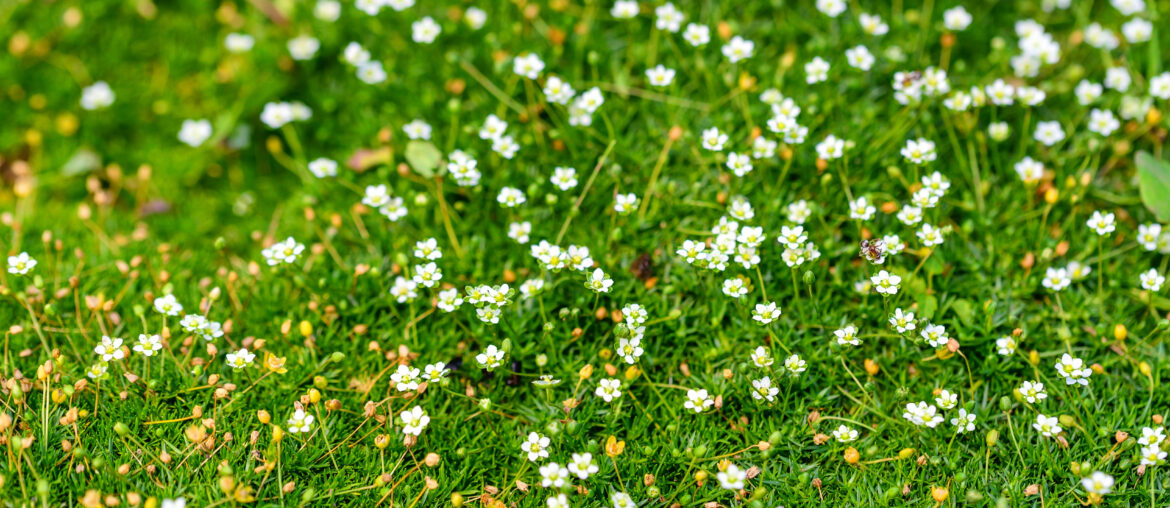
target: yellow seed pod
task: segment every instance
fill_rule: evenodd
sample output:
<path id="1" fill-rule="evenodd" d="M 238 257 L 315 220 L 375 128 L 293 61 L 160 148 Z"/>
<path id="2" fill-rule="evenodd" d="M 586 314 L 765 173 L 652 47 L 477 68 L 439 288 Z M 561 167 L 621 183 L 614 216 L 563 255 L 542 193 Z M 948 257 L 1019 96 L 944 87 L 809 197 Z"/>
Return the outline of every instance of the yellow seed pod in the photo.
<path id="1" fill-rule="evenodd" d="M 1119 324 L 1115 325 L 1113 332 L 1115 339 L 1119 341 L 1123 341 L 1127 338 L 1128 334 L 1127 329 L 1124 324 Z"/>
<path id="2" fill-rule="evenodd" d="M 303 337 L 307 337 L 311 336 L 313 332 L 313 327 L 311 323 L 307 321 L 301 321 L 299 324 L 299 330 Z"/>
<path id="3" fill-rule="evenodd" d="M 321 398 L 321 393 L 315 388 L 310 390 L 308 393 L 310 402 L 316 403 L 320 402 Z"/>
<path id="4" fill-rule="evenodd" d="M 272 441 L 278 443 L 282 441 L 284 436 L 284 432 L 282 428 L 278 425 L 274 425 L 272 431 Z"/>
<path id="5" fill-rule="evenodd" d="M 637 365 L 633 365 L 626 369 L 625 373 L 625 377 L 627 381 L 632 381 L 638 377 L 641 373 L 641 371 Z"/>
<path id="6" fill-rule="evenodd" d="M 1049 204 L 1053 204 L 1057 202 L 1059 198 L 1059 192 L 1054 187 L 1047 190 L 1044 195 L 1045 202 Z"/>
<path id="7" fill-rule="evenodd" d="M 1139 370 L 1142 374 L 1146 376 L 1150 376 L 1152 371 L 1150 366 L 1147 362 L 1143 361 L 1139 363 Z"/>
<path id="8" fill-rule="evenodd" d="M 1029 363 L 1034 366 L 1040 364 L 1040 358 L 1038 353 L 1035 349 L 1029 352 Z"/>
<path id="9" fill-rule="evenodd" d="M 915 449 L 911 448 L 905 448 L 898 452 L 898 458 L 903 460 L 908 459 L 913 457 L 915 453 Z"/>
<path id="10" fill-rule="evenodd" d="M 259 410 L 257 413 L 257 418 L 261 424 L 267 424 L 271 422 L 271 417 L 269 413 L 265 410 Z"/>
<path id="11" fill-rule="evenodd" d="M 852 447 L 848 447 L 844 453 L 844 457 L 845 461 L 849 464 L 857 464 L 860 459 L 860 454 L 856 448 Z"/>
<path id="12" fill-rule="evenodd" d="M 949 496 L 949 491 L 946 487 L 936 486 L 932 488 L 931 494 L 933 499 L 937 502 L 941 503 L 945 501 Z"/>

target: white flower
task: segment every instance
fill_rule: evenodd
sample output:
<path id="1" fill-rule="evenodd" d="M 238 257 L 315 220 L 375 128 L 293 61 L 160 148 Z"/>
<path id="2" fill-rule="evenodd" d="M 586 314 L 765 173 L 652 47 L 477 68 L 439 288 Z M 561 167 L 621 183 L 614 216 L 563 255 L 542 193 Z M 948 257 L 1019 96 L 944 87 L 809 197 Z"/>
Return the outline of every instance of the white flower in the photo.
<path id="1" fill-rule="evenodd" d="M 1041 163 L 1029 157 L 1024 157 L 1023 159 L 1015 163 L 1014 168 L 1021 181 L 1028 185 L 1033 185 L 1040 181 L 1044 175 L 1044 168 Z"/>
<path id="2" fill-rule="evenodd" d="M 519 189 L 512 187 L 503 187 L 500 191 L 497 197 L 497 202 L 502 205 L 508 208 L 514 208 L 526 202 L 526 198 L 523 192 Z"/>
<path id="3" fill-rule="evenodd" d="M 424 140 L 428 140 L 431 138 L 432 128 L 427 122 L 421 119 L 415 119 L 403 126 L 403 130 L 409 139 L 416 140 L 420 139 Z"/>
<path id="4" fill-rule="evenodd" d="M 1077 384 L 1084 386 L 1088 386 L 1088 378 L 1092 375 L 1092 370 L 1085 366 L 1082 359 L 1075 358 L 1066 353 L 1055 366 L 1058 375 L 1064 379 L 1067 385 L 1073 385 Z"/>
<path id="5" fill-rule="evenodd" d="M 650 84 L 654 86 L 663 87 L 668 86 L 672 83 L 676 73 L 673 69 L 666 68 L 666 67 L 660 64 L 657 66 L 647 70 L 646 74 Z"/>
<path id="6" fill-rule="evenodd" d="M 1127 69 L 1123 67 L 1113 67 L 1106 70 L 1106 76 L 1104 82 L 1105 87 L 1124 93 L 1129 89 L 1132 79 Z"/>
<path id="7" fill-rule="evenodd" d="M 521 244 L 525 244 L 528 243 L 532 227 L 530 222 L 514 222 L 509 224 L 508 233 L 509 238 L 514 240 Z"/>
<path id="8" fill-rule="evenodd" d="M 939 407 L 943 409 L 952 409 L 957 405 L 958 399 L 957 394 L 950 392 L 944 389 L 939 392 L 939 394 L 935 400 Z"/>
<path id="9" fill-rule="evenodd" d="M 1042 285 L 1049 290 L 1058 292 L 1063 290 L 1071 284 L 1071 278 L 1068 272 L 1065 268 L 1056 268 L 1050 267 L 1046 269 L 1044 278 L 1042 280 Z"/>
<path id="10" fill-rule="evenodd" d="M 1134 18 L 1122 25 L 1122 32 L 1126 39 L 1131 43 L 1140 43 L 1149 41 L 1153 30 L 1153 25 L 1148 21 L 1141 18 Z"/>
<path id="11" fill-rule="evenodd" d="M 429 425 L 430 418 L 421 407 L 416 405 L 410 409 L 403 411 L 399 414 L 399 419 L 403 426 L 403 433 L 407 435 L 419 436 L 424 429 Z"/>
<path id="12" fill-rule="evenodd" d="M 473 30 L 478 30 L 483 27 L 487 20 L 487 13 L 480 8 L 472 6 L 465 11 L 464 18 L 468 26 Z"/>
<path id="13" fill-rule="evenodd" d="M 383 82 L 387 79 L 387 75 L 380 61 L 374 61 L 361 64 L 357 69 L 356 74 L 360 80 L 367 84 L 378 84 Z"/>
<path id="14" fill-rule="evenodd" d="M 341 3 L 335 0 L 319 0 L 314 7 L 314 16 L 323 21 L 330 22 L 334 22 L 340 17 L 341 9 Z"/>
<path id="15" fill-rule="evenodd" d="M 1034 138 L 1038 141 L 1046 146 L 1052 146 L 1061 141 L 1065 138 L 1065 134 L 1059 122 L 1055 121 L 1049 121 L 1045 122 L 1038 122 L 1035 131 Z"/>
<path id="16" fill-rule="evenodd" d="M 845 11 L 847 7 L 845 0 L 816 0 L 816 8 L 822 13 L 830 17 L 835 18 Z"/>
<path id="17" fill-rule="evenodd" d="M 20 254 L 8 257 L 8 273 L 16 275 L 26 275 L 37 265 L 37 261 L 30 256 L 27 252 L 21 252 Z"/>
<path id="18" fill-rule="evenodd" d="M 1087 477 L 1081 479 L 1081 483 L 1086 491 L 1094 494 L 1103 495 L 1111 493 L 1114 482 L 1114 478 L 1106 473 L 1100 471 L 1096 471 Z M 1140 2 L 1140 0 L 1114 0 L 1113 3 L 1116 7 L 1120 3 L 1127 3 Z"/>
<path id="19" fill-rule="evenodd" d="M 747 294 L 748 290 L 744 283 L 743 279 L 736 277 L 724 281 L 722 288 L 724 294 L 733 298 L 739 298 Z"/>
<path id="20" fill-rule="evenodd" d="M 1037 382 L 1024 381 L 1019 388 L 1018 391 L 1022 397 L 1030 403 L 1036 403 L 1048 397 L 1043 383 Z"/>
<path id="21" fill-rule="evenodd" d="M 1101 110 L 1095 108 L 1091 110 L 1088 125 L 1088 129 L 1092 132 L 1105 136 L 1109 135 L 1115 131 L 1120 127 L 1120 122 L 1114 116 L 1111 110 Z"/>
<path id="22" fill-rule="evenodd" d="M 527 437 L 527 440 L 522 443 L 520 447 L 523 453 L 525 453 L 529 461 L 535 462 L 550 455 L 547 449 L 550 443 L 550 439 L 535 432 L 530 432 Z"/>
<path id="23" fill-rule="evenodd" d="M 319 40 L 310 36 L 299 36 L 288 41 L 287 46 L 291 57 L 295 60 L 308 60 L 314 57 L 320 46 Z"/>
<path id="24" fill-rule="evenodd" d="M 963 31 L 970 25 L 973 19 L 970 13 L 962 6 L 958 6 L 953 8 L 949 9 L 944 12 L 944 25 L 948 30 L 955 31 Z"/>
<path id="25" fill-rule="evenodd" d="M 968 413 L 966 409 L 959 409 L 958 414 L 955 418 L 951 419 L 951 423 L 956 427 L 956 432 L 961 433 L 970 432 L 975 430 L 975 425 L 976 415 L 972 413 Z"/>
<path id="26" fill-rule="evenodd" d="M 680 11 L 671 3 L 669 2 L 655 8 L 655 27 L 660 30 L 664 30 L 673 33 L 678 32 L 683 21 L 685 21 L 685 15 Z"/>
<path id="27" fill-rule="evenodd" d="M 586 287 L 598 293 L 608 293 L 614 282 L 599 268 L 596 268 L 587 278 L 586 283 Z"/>
<path id="28" fill-rule="evenodd" d="M 806 75 L 806 82 L 809 84 L 819 83 L 827 80 L 827 74 L 830 69 L 830 64 L 819 56 L 816 56 L 809 62 L 805 64 L 804 68 Z"/>
<path id="29" fill-rule="evenodd" d="M 619 339 L 617 350 L 618 355 L 628 364 L 632 365 L 636 363 L 645 350 L 640 346 L 641 340 L 637 337 Z"/>
<path id="30" fill-rule="evenodd" d="M 683 408 L 692 410 L 696 413 L 700 413 L 714 404 L 714 400 L 709 395 L 706 389 L 702 389 L 696 390 L 692 389 L 688 389 L 686 396 L 686 401 Z"/>
<path id="31" fill-rule="evenodd" d="M 304 249 L 304 245 L 300 244 L 292 237 L 288 237 L 285 241 L 275 243 L 269 247 L 262 250 L 262 256 L 266 261 L 269 266 L 276 266 L 285 263 L 290 264 L 295 262 Z"/>
<path id="32" fill-rule="evenodd" d="M 247 348 L 243 348 L 233 353 L 228 353 L 226 356 L 226 363 L 234 369 L 240 369 L 249 366 L 255 360 L 255 354 L 251 353 Z"/>
<path id="33" fill-rule="evenodd" d="M 1167 71 L 1152 77 L 1149 82 L 1149 94 L 1154 97 L 1165 100 L 1170 100 L 1170 71 Z"/>
<path id="34" fill-rule="evenodd" d="M 638 4 L 636 0 L 617 0 L 611 9 L 611 15 L 619 19 L 630 19 L 638 15 L 639 9 Z"/>
<path id="35" fill-rule="evenodd" d="M 569 472 L 574 475 L 583 480 L 587 479 L 591 475 L 597 473 L 599 469 L 598 465 L 594 463 L 592 453 L 585 452 L 580 454 L 573 453 L 567 467 Z"/>
<path id="36" fill-rule="evenodd" d="M 901 280 L 899 276 L 890 274 L 885 270 L 881 270 L 879 273 L 871 277 L 871 281 L 879 294 L 887 295 L 891 296 L 897 294 Z"/>
<path id="37" fill-rule="evenodd" d="M 398 303 L 405 303 L 413 300 L 418 297 L 417 290 L 417 284 L 414 280 L 399 276 L 397 276 L 390 290 L 390 293 Z"/>
<path id="38" fill-rule="evenodd" d="M 100 357 L 103 362 L 108 362 L 112 360 L 119 360 L 123 359 L 125 355 L 122 349 L 123 340 L 120 338 L 113 338 L 106 336 L 102 336 L 101 342 L 95 347 L 94 352 Z"/>
<path id="39" fill-rule="evenodd" d="M 763 378 L 752 381 L 752 396 L 757 400 L 765 400 L 772 403 L 775 399 L 775 397 L 779 392 L 779 388 L 773 386 L 771 379 L 767 376 L 763 377 Z"/>
<path id="40" fill-rule="evenodd" d="M 876 212 L 876 208 L 868 203 L 867 197 L 862 196 L 849 203 L 850 213 L 850 218 L 852 219 L 866 221 L 870 220 Z"/>
<path id="41" fill-rule="evenodd" d="M 1161 463 L 1167 458 L 1167 453 L 1157 446 L 1142 447 L 1140 454 L 1141 456 L 1140 465 L 1156 465 Z"/>
<path id="42" fill-rule="evenodd" d="M 756 304 L 753 311 L 753 319 L 762 324 L 769 324 L 780 316 L 782 312 L 775 302 L 768 302 L 765 304 Z"/>
<path id="43" fill-rule="evenodd" d="M 395 385 L 399 392 L 413 391 L 418 388 L 421 374 L 421 370 L 403 364 L 399 364 L 396 370 L 391 376 L 391 380 Z"/>
<path id="44" fill-rule="evenodd" d="M 505 353 L 494 345 L 489 345 L 484 352 L 477 355 L 476 360 L 479 367 L 489 371 L 493 370 L 501 365 L 503 361 Z"/>
<path id="45" fill-rule="evenodd" d="M 178 134 L 178 139 L 182 142 L 192 147 L 199 147 L 211 137 L 213 133 L 213 128 L 210 121 L 205 119 L 193 120 L 189 119 L 183 121 L 181 128 Z"/>
<path id="46" fill-rule="evenodd" d="M 254 45 L 254 39 L 251 35 L 240 33 L 229 33 L 225 38 L 225 47 L 229 52 L 236 53 L 243 53 L 251 50 Z"/>
<path id="47" fill-rule="evenodd" d="M 525 55 L 515 58 L 513 64 L 513 70 L 515 74 L 531 79 L 536 79 L 544 68 L 546 66 L 537 54 L 529 53 Z"/>
<path id="48" fill-rule="evenodd" d="M 637 207 L 639 200 L 635 194 L 631 193 L 625 194 L 616 194 L 613 210 L 620 215 L 625 215 L 634 211 Z"/>
<path id="49" fill-rule="evenodd" d="M 550 462 L 545 465 L 538 468 L 538 471 L 541 477 L 541 486 L 547 488 L 560 488 L 566 485 L 569 481 L 570 470 L 554 462 Z M 564 506 L 568 506 L 566 503 Z"/>
<path id="50" fill-rule="evenodd" d="M 945 345 L 949 342 L 950 338 L 947 336 L 945 327 L 942 325 L 928 324 L 920 331 L 920 336 L 925 340 L 933 347 L 941 347 Z M 949 409 L 949 407 L 944 407 L 945 409 Z"/>
<path id="51" fill-rule="evenodd" d="M 929 247 L 942 244 L 943 242 L 943 235 L 941 230 L 935 227 L 930 224 L 924 223 L 916 233 L 916 235 L 923 244 L 924 246 Z"/>
<path id="52" fill-rule="evenodd" d="M 704 130 L 701 135 L 701 141 L 704 149 L 712 151 L 722 151 L 724 145 L 728 140 L 728 135 L 721 133 L 719 129 L 715 127 L 711 127 L 711 128 Z"/>
<path id="53" fill-rule="evenodd" d="M 92 110 L 103 109 L 112 105 L 115 100 L 115 95 L 109 85 L 104 81 L 98 81 L 93 84 L 83 89 L 80 102 L 83 109 L 88 110 Z"/>
<path id="54" fill-rule="evenodd" d="M 1151 268 L 1139 275 L 1142 288 L 1148 290 L 1156 292 L 1160 290 L 1165 281 L 1165 277 L 1158 273 L 1158 272 L 1155 268 Z"/>
<path id="55" fill-rule="evenodd" d="M 1115 215 L 1111 212 L 1103 214 L 1099 211 L 1094 211 L 1087 223 L 1088 227 L 1101 236 L 1105 236 L 1115 231 Z"/>
<path id="56" fill-rule="evenodd" d="M 140 334 L 136 344 L 133 348 L 133 350 L 147 357 L 151 357 L 162 348 L 161 339 L 160 335 L 152 335 Z"/>
<path id="57" fill-rule="evenodd" d="M 895 309 L 894 313 L 888 320 L 891 326 L 899 332 L 897 333 L 905 333 L 910 332 L 916 329 L 917 325 L 915 321 L 915 314 L 912 312 L 905 312 L 900 307 Z"/>
<path id="58" fill-rule="evenodd" d="M 700 47 L 706 45 L 710 40 L 710 28 L 704 25 L 693 23 L 689 23 L 686 28 L 683 34 L 683 38 L 693 47 Z"/>
<path id="59" fill-rule="evenodd" d="M 308 169 L 315 177 L 319 178 L 336 177 L 338 165 L 336 161 L 325 158 L 318 158 L 308 163 Z"/>
<path id="60" fill-rule="evenodd" d="M 920 402 L 916 403 L 907 403 L 905 411 L 902 416 L 916 426 L 924 426 L 933 428 L 944 420 L 942 416 L 938 414 L 937 408 L 933 405 L 930 405 L 925 402 Z"/>
<path id="61" fill-rule="evenodd" d="M 861 13 L 859 16 L 859 21 L 864 32 L 870 35 L 877 36 L 885 35 L 888 31 L 889 27 L 882 19 L 879 15 L 874 15 L 866 13 Z"/>
<path id="62" fill-rule="evenodd" d="M 725 471 L 718 472 L 716 476 L 720 484 L 721 488 L 728 490 L 740 490 L 744 488 L 747 476 L 747 472 L 740 469 L 736 464 L 729 464 Z"/>
<path id="63" fill-rule="evenodd" d="M 845 327 L 835 330 L 834 333 L 837 345 L 846 345 L 859 346 L 861 343 L 857 336 L 858 330 L 854 325 L 846 325 Z"/>
<path id="64" fill-rule="evenodd" d="M 183 307 L 172 294 L 167 294 L 154 300 L 153 305 L 158 312 L 168 316 L 177 316 L 183 309 Z"/>
<path id="65" fill-rule="evenodd" d="M 815 149 L 818 155 L 818 157 L 827 161 L 842 158 L 845 143 L 843 139 L 838 138 L 834 135 L 830 134 L 821 142 L 816 145 Z"/>
<path id="66" fill-rule="evenodd" d="M 1142 430 L 1142 436 L 1138 439 L 1138 443 L 1144 446 L 1152 446 L 1160 444 L 1165 439 L 1164 428 L 1160 426 L 1155 428 L 1145 427 Z"/>
<path id="67" fill-rule="evenodd" d="M 798 355 L 793 354 L 785 359 L 784 366 L 790 375 L 797 376 L 807 370 L 807 363 Z"/>
<path id="68" fill-rule="evenodd" d="M 1037 414 L 1036 421 L 1033 425 L 1033 428 L 1039 432 L 1045 437 L 1052 437 L 1058 434 L 1062 431 L 1057 417 L 1051 417 L 1041 414 Z"/>
<path id="69" fill-rule="evenodd" d="M 441 28 L 431 16 L 426 16 L 421 19 L 412 23 L 412 40 L 417 43 L 431 44 L 441 32 Z"/>
<path id="70" fill-rule="evenodd" d="M 1007 106 L 1013 104 L 1015 91 L 1014 87 L 1006 83 L 1002 79 L 998 79 L 986 88 L 986 95 L 992 104 L 999 106 Z"/>
<path id="71" fill-rule="evenodd" d="M 906 146 L 901 151 L 902 156 L 914 164 L 922 164 L 936 160 L 935 144 L 932 141 L 922 138 L 907 140 Z"/>
<path id="72" fill-rule="evenodd" d="M 1004 336 L 996 340 L 997 353 L 1003 356 L 1010 356 L 1017 350 L 1017 344 L 1015 339 L 1009 336 Z"/>
<path id="73" fill-rule="evenodd" d="M 729 42 L 722 47 L 722 54 L 732 63 L 736 63 L 744 59 L 749 58 L 753 55 L 755 44 L 751 41 L 738 36 L 734 36 Z"/>
<path id="74" fill-rule="evenodd" d="M 848 65 L 863 71 L 869 71 L 875 61 L 875 58 L 864 45 L 859 45 L 846 50 L 845 54 Z"/>
<path id="75" fill-rule="evenodd" d="M 315 419 L 313 415 L 307 413 L 301 409 L 296 409 L 292 417 L 287 420 L 287 423 L 290 433 L 308 433 Z"/>
<path id="76" fill-rule="evenodd" d="M 832 432 L 832 436 L 840 443 L 848 443 L 858 440 L 859 432 L 845 425 L 840 425 Z"/>
<path id="77" fill-rule="evenodd" d="M 599 385 L 595 391 L 595 395 L 601 398 L 608 403 L 617 398 L 621 398 L 621 384 L 620 380 L 612 378 L 607 378 L 599 380 Z"/>

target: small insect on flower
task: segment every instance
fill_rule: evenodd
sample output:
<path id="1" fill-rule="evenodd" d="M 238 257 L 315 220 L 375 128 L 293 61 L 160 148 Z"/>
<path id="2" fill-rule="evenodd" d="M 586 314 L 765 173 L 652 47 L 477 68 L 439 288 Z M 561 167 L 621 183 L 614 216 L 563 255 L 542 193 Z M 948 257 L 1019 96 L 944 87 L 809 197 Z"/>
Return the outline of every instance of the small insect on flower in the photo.
<path id="1" fill-rule="evenodd" d="M 103 362 L 108 362 L 112 360 L 120 360 L 124 358 L 124 352 L 122 349 L 123 339 L 119 338 L 113 338 L 106 336 L 102 336 L 101 341 L 94 349 L 95 353 L 100 357 Z"/>
<path id="2" fill-rule="evenodd" d="M 522 452 L 526 454 L 528 461 L 535 462 L 549 456 L 547 448 L 550 443 L 550 439 L 535 432 L 530 432 L 526 440 L 520 446 Z"/>
<path id="3" fill-rule="evenodd" d="M 247 348 L 242 348 L 235 352 L 228 353 L 225 358 L 227 365 L 235 369 L 242 369 L 252 364 L 255 358 L 255 354 L 251 353 Z"/>
<path id="4" fill-rule="evenodd" d="M 290 433 L 309 433 L 311 426 L 314 423 L 315 417 L 301 409 L 296 409 L 294 413 L 287 421 L 288 429 Z"/>
<path id="5" fill-rule="evenodd" d="M 28 274 L 37 264 L 37 261 L 31 257 L 27 252 L 21 252 L 20 254 L 8 257 L 8 270 L 9 274 L 22 275 Z"/>
<path id="6" fill-rule="evenodd" d="M 430 421 L 430 417 L 426 413 L 421 407 L 416 405 L 410 409 L 404 411 L 399 414 L 399 419 L 403 426 L 403 433 L 407 435 L 419 436 L 423 430 L 427 427 Z"/>
<path id="7" fill-rule="evenodd" d="M 146 357 L 150 357 L 162 348 L 161 339 L 160 335 L 153 335 L 139 334 L 136 345 L 132 349 Z"/>
<path id="8" fill-rule="evenodd" d="M 591 453 L 586 452 L 581 454 L 573 453 L 571 459 L 567 467 L 570 473 L 577 476 L 580 479 L 585 480 L 591 475 L 599 471 L 599 466 L 593 461 L 593 457 Z"/>
<path id="9" fill-rule="evenodd" d="M 841 425 L 832 432 L 832 436 L 840 443 L 847 443 L 855 441 L 858 439 L 859 435 L 858 431 L 845 425 Z"/>
<path id="10" fill-rule="evenodd" d="M 739 490 L 744 488 L 747 476 L 747 472 L 740 469 L 736 464 L 729 464 L 725 471 L 718 472 L 716 475 L 721 487 L 727 490 Z"/>

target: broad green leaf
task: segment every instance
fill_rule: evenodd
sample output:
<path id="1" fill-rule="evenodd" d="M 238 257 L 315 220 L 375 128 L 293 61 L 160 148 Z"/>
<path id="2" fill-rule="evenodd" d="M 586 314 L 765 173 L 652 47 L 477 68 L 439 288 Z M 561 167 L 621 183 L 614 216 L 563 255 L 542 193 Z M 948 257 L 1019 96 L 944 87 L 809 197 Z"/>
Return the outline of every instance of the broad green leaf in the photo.
<path id="1" fill-rule="evenodd" d="M 1145 204 L 1157 217 L 1161 221 L 1170 221 L 1170 163 L 1157 159 L 1145 151 L 1139 151 L 1136 156 L 1135 161 L 1138 171 L 1140 192 L 1142 200 Z"/>
<path id="2" fill-rule="evenodd" d="M 433 177 L 437 168 L 438 168 L 442 158 L 441 152 L 430 142 L 418 140 L 412 140 L 407 145 L 404 155 L 408 163 L 417 174 L 428 178 Z"/>

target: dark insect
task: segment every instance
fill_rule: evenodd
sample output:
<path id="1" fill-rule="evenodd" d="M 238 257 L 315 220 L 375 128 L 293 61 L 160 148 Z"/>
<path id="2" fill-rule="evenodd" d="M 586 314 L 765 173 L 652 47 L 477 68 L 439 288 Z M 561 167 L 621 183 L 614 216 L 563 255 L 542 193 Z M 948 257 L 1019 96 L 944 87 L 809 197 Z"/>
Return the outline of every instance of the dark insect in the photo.
<path id="1" fill-rule="evenodd" d="M 905 87 L 911 87 L 915 82 L 919 81 L 922 77 L 921 72 L 917 71 L 905 73 L 905 74 L 902 80 L 902 85 Z"/>
<path id="2" fill-rule="evenodd" d="M 860 249 L 861 256 L 872 262 L 880 262 L 884 257 L 884 243 L 880 240 L 861 240 Z"/>
<path id="3" fill-rule="evenodd" d="M 641 253 L 634 261 L 631 265 L 630 269 L 634 276 L 641 281 L 645 281 L 655 276 L 655 270 L 653 265 L 653 261 L 650 255 L 646 253 Z"/>

